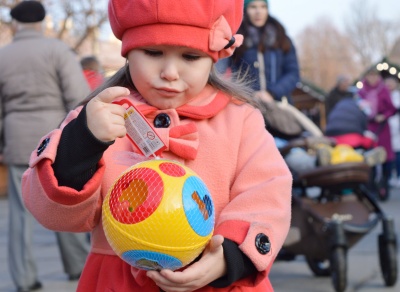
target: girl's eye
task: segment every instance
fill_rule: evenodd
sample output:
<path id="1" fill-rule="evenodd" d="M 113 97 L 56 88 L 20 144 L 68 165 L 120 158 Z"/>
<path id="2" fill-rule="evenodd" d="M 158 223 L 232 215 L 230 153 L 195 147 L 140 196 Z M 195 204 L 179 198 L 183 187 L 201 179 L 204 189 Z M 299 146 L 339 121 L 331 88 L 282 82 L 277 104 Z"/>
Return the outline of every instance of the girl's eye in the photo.
<path id="1" fill-rule="evenodd" d="M 184 56 L 182 57 L 188 61 L 195 61 L 200 59 L 200 56 L 198 55 L 186 54 L 181 55 Z"/>
<path id="2" fill-rule="evenodd" d="M 147 55 L 155 57 L 157 56 L 161 56 L 162 55 L 162 51 L 154 50 L 152 50 L 144 49 L 144 53 Z"/>

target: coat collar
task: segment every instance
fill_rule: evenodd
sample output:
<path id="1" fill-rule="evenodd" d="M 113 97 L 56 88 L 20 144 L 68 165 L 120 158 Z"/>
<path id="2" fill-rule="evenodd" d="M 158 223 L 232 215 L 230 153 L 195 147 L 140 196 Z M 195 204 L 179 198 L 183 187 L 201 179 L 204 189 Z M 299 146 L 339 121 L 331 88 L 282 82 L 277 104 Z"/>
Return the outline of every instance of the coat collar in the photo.
<path id="1" fill-rule="evenodd" d="M 212 118 L 225 108 L 232 99 L 230 96 L 210 86 L 206 86 L 204 90 L 199 95 L 195 97 L 186 104 L 174 109 L 169 109 L 161 110 L 146 103 L 143 97 L 136 93 L 132 94 L 129 101 L 150 121 L 154 120 L 157 114 L 161 112 L 169 114 L 171 121 L 171 126 L 167 128 L 157 128 L 156 130 L 166 146 L 166 151 L 170 151 L 179 157 L 185 159 L 192 160 L 196 158 L 199 141 L 199 136 L 196 123 L 192 120 L 202 120 Z M 184 122 L 181 122 L 181 117 L 188 118 L 188 120 L 184 119 Z"/>
<path id="2" fill-rule="evenodd" d="M 33 29 L 23 29 L 16 32 L 13 38 L 13 41 L 17 41 L 30 38 L 36 38 L 43 37 L 43 33 L 35 30 Z"/>

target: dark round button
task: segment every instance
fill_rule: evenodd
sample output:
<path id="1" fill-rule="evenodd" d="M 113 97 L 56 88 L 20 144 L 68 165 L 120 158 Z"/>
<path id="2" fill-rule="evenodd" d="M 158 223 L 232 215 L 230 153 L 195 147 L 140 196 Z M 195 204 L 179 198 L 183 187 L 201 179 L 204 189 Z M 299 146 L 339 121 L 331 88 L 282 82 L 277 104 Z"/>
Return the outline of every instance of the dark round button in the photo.
<path id="1" fill-rule="evenodd" d="M 268 237 L 264 234 L 263 233 L 259 233 L 256 237 L 255 241 L 255 245 L 259 253 L 263 255 L 268 253 L 269 252 L 271 248 L 271 244 Z"/>
<path id="2" fill-rule="evenodd" d="M 156 128 L 168 128 L 170 126 L 171 122 L 171 120 L 169 116 L 165 113 L 159 113 L 155 118 L 153 123 Z"/>
<path id="3" fill-rule="evenodd" d="M 39 146 L 37 150 L 37 156 L 38 156 L 44 151 L 48 144 L 50 140 L 51 139 L 47 137 L 47 138 L 44 139 Z"/>

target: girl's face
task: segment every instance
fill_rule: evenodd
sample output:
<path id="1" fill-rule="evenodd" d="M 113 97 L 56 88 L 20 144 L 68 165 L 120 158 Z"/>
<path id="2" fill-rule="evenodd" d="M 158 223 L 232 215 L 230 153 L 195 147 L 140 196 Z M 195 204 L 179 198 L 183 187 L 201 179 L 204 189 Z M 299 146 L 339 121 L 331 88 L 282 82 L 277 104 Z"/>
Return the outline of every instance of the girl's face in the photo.
<path id="1" fill-rule="evenodd" d="M 253 1 L 248 4 L 248 5 L 246 9 L 247 14 L 251 23 L 256 27 L 260 27 L 264 26 L 268 18 L 268 7 L 266 2 L 264 1 Z"/>
<path id="2" fill-rule="evenodd" d="M 146 100 L 150 104 L 160 109 L 165 109 L 176 108 L 186 103 L 201 92 L 207 83 L 213 62 L 211 58 L 206 54 L 200 51 L 186 47 L 161 45 L 144 47 L 131 50 L 128 55 L 129 68 L 133 83 L 138 91 Z"/>

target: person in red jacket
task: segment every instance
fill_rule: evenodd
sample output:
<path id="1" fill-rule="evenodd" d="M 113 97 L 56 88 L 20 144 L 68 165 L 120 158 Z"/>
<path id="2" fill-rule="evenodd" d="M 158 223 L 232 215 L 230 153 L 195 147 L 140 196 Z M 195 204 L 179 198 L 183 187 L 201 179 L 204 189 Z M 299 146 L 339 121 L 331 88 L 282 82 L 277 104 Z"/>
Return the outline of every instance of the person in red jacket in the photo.
<path id="1" fill-rule="evenodd" d="M 244 38 L 236 33 L 242 19 L 243 0 L 214 0 L 109 0 L 109 11 L 111 27 L 116 37 L 122 40 L 122 56 L 127 59 L 126 65 L 84 100 L 81 106 L 71 112 L 61 126 L 45 136 L 31 156 L 30 167 L 25 173 L 23 180 L 24 199 L 30 211 L 48 229 L 76 231 L 92 231 L 92 248 L 76 291 L 144 291 L 148 292 L 171 291 L 239 291 L 258 292 L 274 291 L 267 275 L 288 233 L 291 216 L 291 194 L 292 176 L 277 148 L 272 137 L 266 130 L 261 112 L 249 103 L 252 93 L 244 84 L 226 79 L 215 71 L 214 65 L 218 59 L 230 56 Z M 146 158 L 127 134 L 135 127 L 124 119 L 137 112 L 142 113 L 144 121 L 136 126 L 150 125 L 151 135 L 146 137 L 153 140 L 157 134 L 165 148 L 161 154 L 162 158 L 179 162 L 196 172 L 207 186 L 215 208 L 214 233 L 208 245 L 195 261 L 179 270 L 168 269 L 159 259 L 141 257 L 138 261 L 151 270 L 140 269 L 119 257 L 107 240 L 102 221 L 102 205 L 109 190 L 128 167 Z M 122 212 L 132 212 L 149 202 L 145 200 L 135 206 L 124 205 Z M 127 111 L 123 105 L 130 103 L 137 108 Z M 150 267 L 162 267 L 154 271 Z"/>
<path id="2" fill-rule="evenodd" d="M 94 90 L 100 86 L 104 81 L 104 77 L 102 73 L 101 72 L 101 66 L 99 60 L 94 56 L 86 56 L 88 57 L 83 57 L 80 62 L 86 79 L 91 90 Z"/>

